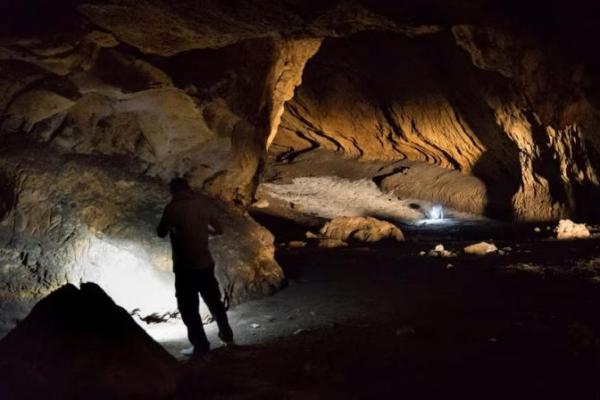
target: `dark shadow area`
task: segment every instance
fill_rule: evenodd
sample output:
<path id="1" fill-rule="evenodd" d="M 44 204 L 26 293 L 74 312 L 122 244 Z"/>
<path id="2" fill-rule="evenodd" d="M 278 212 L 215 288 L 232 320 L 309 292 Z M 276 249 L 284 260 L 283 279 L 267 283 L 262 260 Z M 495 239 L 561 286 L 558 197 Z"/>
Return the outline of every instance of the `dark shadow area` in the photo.
<path id="1" fill-rule="evenodd" d="M 10 211 L 13 207 L 16 199 L 15 187 L 13 179 L 4 173 L 0 172 L 0 220 L 2 220 L 6 213 Z"/>
<path id="2" fill-rule="evenodd" d="M 586 182 L 582 184 L 577 182 L 572 182 L 572 193 L 576 209 L 577 218 L 582 221 L 586 221 L 596 223 L 600 222 L 600 193 L 600 186 L 590 182 Z M 600 171 L 600 154 L 593 144 L 586 140 L 583 144 L 586 154 L 576 154 L 576 157 L 581 160 L 589 160 L 595 175 L 598 176 L 598 171 Z"/>
<path id="3" fill-rule="evenodd" d="M 510 221 L 514 220 L 513 197 L 519 189 L 522 179 L 522 174 L 519 157 L 520 150 L 497 122 L 493 110 L 487 104 L 485 94 L 491 94 L 508 101 L 513 94 L 511 82 L 498 74 L 481 70 L 473 65 L 467 53 L 457 47 L 451 35 L 440 35 L 434 44 L 435 50 L 422 50 L 423 57 L 433 53 L 446 60 L 431 70 L 431 74 L 449 102 L 455 109 L 460 119 L 468 126 L 487 150 L 479 158 L 473 167 L 472 174 L 483 180 L 486 186 L 487 203 L 485 211 L 486 216 L 499 220 Z"/>
<path id="4" fill-rule="evenodd" d="M 294 240 L 306 240 L 305 234 L 307 231 L 317 229 L 316 226 L 308 224 L 302 224 L 292 220 L 283 217 L 272 215 L 262 212 L 256 211 L 252 211 L 251 216 L 260 224 L 268 229 L 275 237 L 276 242 L 280 242 Z"/>
<path id="5" fill-rule="evenodd" d="M 531 126 L 533 140 L 539 149 L 539 157 L 533 159 L 533 168 L 537 173 L 547 180 L 551 196 L 553 200 L 566 205 L 572 212 L 569 196 L 565 188 L 565 183 L 562 178 L 560 161 L 553 150 L 549 145 L 549 140 L 548 135 L 545 129 L 536 119 L 534 114 L 528 110 L 526 117 Z M 575 164 L 578 160 L 572 160 Z"/>
<path id="6" fill-rule="evenodd" d="M 208 398 L 220 398 L 242 394 L 250 398 L 323 398 L 340 399 L 407 398 L 496 399 L 517 398 L 594 398 L 597 393 L 596 376 L 600 363 L 600 325 L 596 317 L 600 296 L 594 284 L 568 272 L 576 253 L 581 257 L 593 254 L 597 242 L 589 241 L 584 244 L 541 242 L 530 248 L 539 253 L 508 256 L 511 263 L 528 263 L 535 259 L 536 265 L 542 265 L 541 272 L 521 272 L 507 267 L 507 256 L 463 257 L 451 261 L 457 266 L 450 270 L 445 267 L 449 260 L 414 256 L 403 249 L 391 247 L 370 251 L 363 249 L 326 250 L 304 248 L 280 252 L 281 263 L 295 265 L 307 282 L 303 293 L 329 300 L 323 303 L 344 303 L 348 309 L 328 327 L 302 331 L 292 336 L 275 339 L 263 345 L 215 350 L 210 361 L 189 372 L 184 398 L 190 398 L 201 392 Z"/>
<path id="7" fill-rule="evenodd" d="M 28 316 L 0 342 L 0 396 L 3 400 L 40 398 L 49 399 L 146 399 L 163 398 L 174 391 L 177 378 L 177 362 L 159 344 L 153 341 L 125 310 L 115 304 L 109 296 L 96 284 L 86 283 L 79 289 L 72 285 L 65 285 L 37 303 Z"/>

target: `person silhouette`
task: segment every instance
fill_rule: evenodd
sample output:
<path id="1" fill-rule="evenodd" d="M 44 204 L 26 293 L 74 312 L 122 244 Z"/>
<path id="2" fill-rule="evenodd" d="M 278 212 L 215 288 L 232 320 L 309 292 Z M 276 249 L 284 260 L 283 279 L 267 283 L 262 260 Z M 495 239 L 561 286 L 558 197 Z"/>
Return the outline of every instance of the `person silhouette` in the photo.
<path id="1" fill-rule="evenodd" d="M 169 233 L 172 249 L 173 269 L 175 276 L 175 293 L 178 307 L 183 321 L 187 328 L 188 338 L 194 347 L 182 350 L 182 354 L 196 358 L 202 358 L 210 349 L 210 344 L 204 330 L 199 310 L 199 293 L 210 311 L 219 328 L 219 338 L 227 345 L 233 344 L 233 333 L 229 323 L 217 281 L 214 275 L 215 264 L 208 247 L 209 224 L 214 234 L 223 234 L 222 226 L 207 197 L 194 193 L 186 179 L 174 178 L 170 183 L 171 200 L 165 208 L 160 222 L 157 228 L 157 235 L 163 239 Z"/>

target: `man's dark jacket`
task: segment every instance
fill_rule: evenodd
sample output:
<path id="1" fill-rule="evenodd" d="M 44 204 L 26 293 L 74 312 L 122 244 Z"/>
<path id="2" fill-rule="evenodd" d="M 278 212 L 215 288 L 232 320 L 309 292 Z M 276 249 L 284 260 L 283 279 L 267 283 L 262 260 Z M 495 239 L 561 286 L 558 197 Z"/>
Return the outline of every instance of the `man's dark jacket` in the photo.
<path id="1" fill-rule="evenodd" d="M 175 272 L 186 269 L 208 269 L 214 267 L 214 262 L 208 247 L 209 225 L 213 228 L 216 234 L 222 233 L 222 227 L 215 214 L 215 209 L 207 198 L 189 191 L 182 191 L 174 194 L 170 203 L 166 206 L 160 223 L 157 229 L 158 236 L 165 237 L 169 232 L 172 246 L 173 266 Z"/>

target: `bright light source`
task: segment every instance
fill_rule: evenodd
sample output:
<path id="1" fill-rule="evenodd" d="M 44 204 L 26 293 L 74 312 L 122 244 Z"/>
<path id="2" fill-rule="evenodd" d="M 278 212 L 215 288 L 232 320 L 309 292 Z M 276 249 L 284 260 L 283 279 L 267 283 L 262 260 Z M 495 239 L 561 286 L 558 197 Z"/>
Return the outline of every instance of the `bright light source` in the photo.
<path id="1" fill-rule="evenodd" d="M 153 314 L 161 314 L 177 311 L 174 284 L 174 276 L 172 272 L 159 270 L 153 265 L 157 262 L 151 258 L 143 247 L 133 242 L 125 242 L 105 239 L 90 235 L 87 240 L 81 241 L 77 252 L 80 256 L 73 260 L 68 273 L 68 279 L 71 283 L 78 284 L 82 282 L 93 282 L 97 284 L 120 306 L 131 313 L 135 310 L 134 320 L 156 340 L 160 342 L 185 339 L 186 330 L 180 318 L 171 319 L 161 323 L 146 323 L 140 318 Z M 201 300 L 201 308 L 206 307 Z"/>
<path id="2" fill-rule="evenodd" d="M 433 205 L 429 211 L 429 219 L 436 220 L 443 220 L 444 218 L 444 213 L 443 206 L 438 204 L 434 205 Z"/>
<path id="3" fill-rule="evenodd" d="M 81 272 L 79 279 L 82 282 L 90 281 L 99 284 L 117 304 L 129 311 L 137 309 L 141 315 L 173 311 L 177 309 L 174 293 L 174 278 L 171 272 L 157 270 L 143 248 L 133 243 L 115 243 L 92 236 L 88 239 L 86 248 L 81 251 L 82 257 L 76 261 Z"/>
<path id="4" fill-rule="evenodd" d="M 446 225 L 451 224 L 456 221 L 454 221 L 450 218 L 445 218 L 443 206 L 439 204 L 435 204 L 426 212 L 426 216 L 428 217 L 417 222 L 417 224 L 422 225 Z"/>

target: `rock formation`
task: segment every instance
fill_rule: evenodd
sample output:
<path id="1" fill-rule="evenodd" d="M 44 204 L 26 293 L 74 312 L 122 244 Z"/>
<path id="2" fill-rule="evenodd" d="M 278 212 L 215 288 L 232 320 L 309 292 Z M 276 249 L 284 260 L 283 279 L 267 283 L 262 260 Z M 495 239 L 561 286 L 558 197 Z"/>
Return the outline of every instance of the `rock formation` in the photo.
<path id="1" fill-rule="evenodd" d="M 2 267 L 0 271 L 1 327 L 3 332 L 28 310 L 21 305 L 31 303 L 67 282 L 93 281 L 100 283 L 119 304 L 131 311 L 137 308 L 146 314 L 176 309 L 175 303 L 169 243 L 155 236 L 155 229 L 168 196 L 164 185 L 134 173 L 136 167 L 126 162 L 119 164 L 107 158 L 59 154 L 41 147 L 24 146 L 21 141 L 11 144 L 5 142 L 0 161 L 0 174 L 4 179 L 1 193 L 4 205 L 0 227 L 0 260 Z M 217 265 L 217 272 L 225 297 L 230 305 L 271 293 L 283 283 L 283 273 L 274 259 L 273 235 L 240 211 L 216 203 L 226 232 L 212 241 L 210 245 Z"/>
<path id="2" fill-rule="evenodd" d="M 515 62 L 547 63 L 539 49 L 522 49 L 516 39 L 493 30 L 480 31 L 472 26 L 457 26 L 451 31 L 411 39 L 388 33 L 363 33 L 341 39 L 327 39 L 316 56 L 307 66 L 303 84 L 286 107 L 282 124 L 271 149 L 277 159 L 290 162 L 298 155 L 318 149 L 335 151 L 360 160 L 419 161 L 474 176 L 480 181 L 454 175 L 417 166 L 401 175 L 392 173 L 382 183 L 386 191 L 402 187 L 400 194 L 440 201 L 459 209 L 506 219 L 527 220 L 550 220 L 566 215 L 588 215 L 587 196 L 595 194 L 598 181 L 592 157 L 597 150 L 597 140 L 590 135 L 598 125 L 597 113 L 575 82 L 567 100 L 555 95 L 566 91 L 554 87 L 556 83 L 539 76 L 545 71 L 527 71 L 535 66 L 510 64 Z M 451 185 L 435 188 L 439 178 L 450 181 Z M 546 71 L 544 76 L 556 76 L 564 71 Z"/>
<path id="3" fill-rule="evenodd" d="M 19 307 L 68 281 L 76 281 L 103 269 L 97 261 L 110 254 L 127 254 L 135 265 L 147 264 L 151 275 L 167 274 L 168 248 L 151 234 L 167 196 L 163 186 L 173 176 L 184 175 L 198 188 L 223 201 L 222 214 L 232 228 L 231 235 L 214 240 L 219 279 L 232 303 L 268 293 L 282 284 L 284 275 L 274 259 L 273 236 L 244 213 L 255 198 L 262 179 L 274 184 L 301 160 L 307 177 L 312 166 L 320 165 L 324 175 L 343 175 L 369 169 L 362 176 L 399 201 L 414 199 L 442 204 L 456 210 L 508 220 L 597 219 L 599 151 L 598 86 L 600 59 L 586 46 L 596 29 L 589 8 L 558 0 L 540 7 L 519 2 L 469 1 L 386 2 L 377 0 L 271 1 L 199 2 L 72 0 L 64 2 L 10 2 L 0 8 L 0 260 L 0 307 Z M 408 209 L 406 215 L 418 220 L 424 211 Z M 349 162 L 326 163 L 332 153 Z M 8 327 L 18 315 L 4 310 Z"/>
<path id="4" fill-rule="evenodd" d="M 44 398 L 56 399 L 99 398 L 164 398 L 173 394 L 177 385 L 178 366 L 176 360 L 137 325 L 125 310 L 119 307 L 96 284 L 84 284 L 80 290 L 71 285 L 63 286 L 39 302 L 22 322 L 0 342 L 0 370 L 3 378 L 0 382 L 0 393 L 3 399 Z"/>

